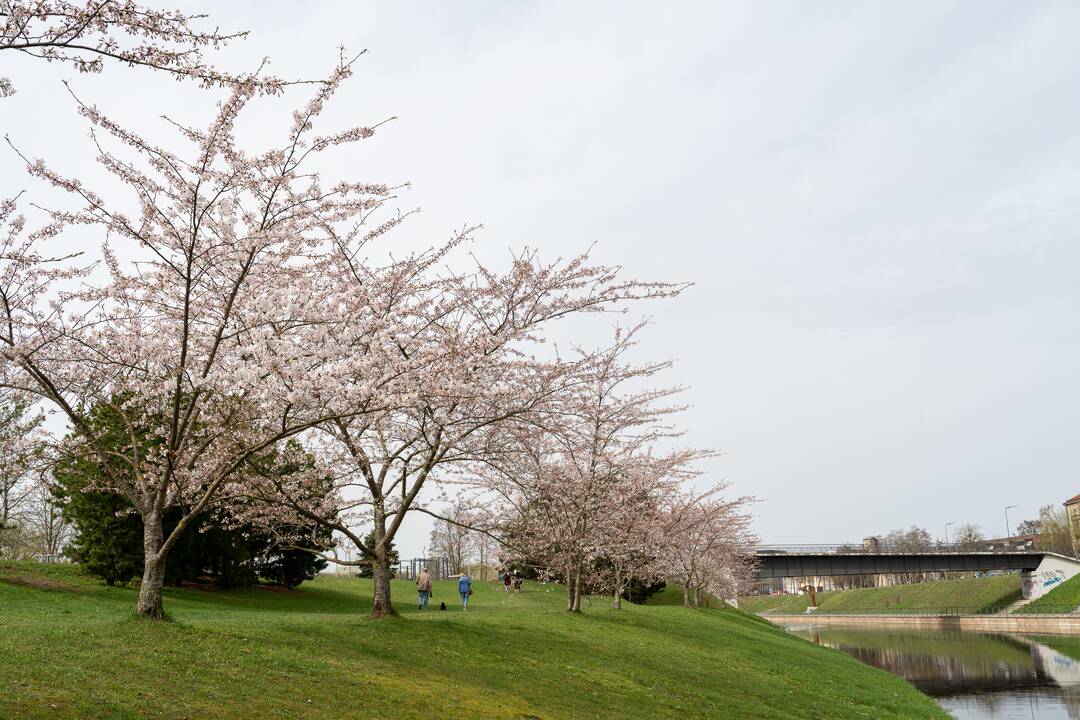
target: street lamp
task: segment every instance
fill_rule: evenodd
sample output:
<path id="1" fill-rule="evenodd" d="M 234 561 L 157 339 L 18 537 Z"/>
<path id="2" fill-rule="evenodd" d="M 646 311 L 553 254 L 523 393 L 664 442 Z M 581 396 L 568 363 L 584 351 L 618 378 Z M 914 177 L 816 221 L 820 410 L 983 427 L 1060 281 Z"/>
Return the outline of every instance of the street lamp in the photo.
<path id="1" fill-rule="evenodd" d="M 948 545 L 949 541 L 948 530 L 951 525 L 955 524 L 954 522 L 950 522 L 945 524 L 945 544 Z"/>
<path id="2" fill-rule="evenodd" d="M 1009 524 L 1008 515 L 1008 511 L 1009 509 L 1018 507 L 1018 505 L 1012 505 L 1005 507 L 1006 534 L 1006 538 L 1011 537 L 1011 532 Z"/>

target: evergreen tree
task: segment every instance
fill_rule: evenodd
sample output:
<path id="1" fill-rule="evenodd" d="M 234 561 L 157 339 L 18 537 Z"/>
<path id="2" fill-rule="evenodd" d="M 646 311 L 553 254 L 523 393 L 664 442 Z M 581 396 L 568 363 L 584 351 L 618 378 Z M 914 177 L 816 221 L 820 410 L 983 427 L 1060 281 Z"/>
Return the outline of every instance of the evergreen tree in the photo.
<path id="1" fill-rule="evenodd" d="M 622 596 L 630 602 L 636 604 L 645 604 L 652 595 L 665 589 L 666 587 L 666 582 L 662 580 L 650 583 L 646 583 L 639 578 L 633 576 L 630 580 Z"/>
<path id="2" fill-rule="evenodd" d="M 266 582 L 288 588 L 295 588 L 304 581 L 312 579 L 328 565 L 326 560 L 308 551 L 285 546 L 281 541 L 269 539 L 269 543 L 262 547 L 256 561 L 255 568 L 258 575 Z M 321 529 L 319 533 L 323 541 L 329 541 L 333 533 L 328 529 Z"/>
<path id="3" fill-rule="evenodd" d="M 120 496 L 112 493 L 83 492 L 86 482 L 85 478 L 73 472 L 58 470 L 55 474 L 56 483 L 53 490 L 62 504 L 64 517 L 74 525 L 76 531 L 71 543 L 66 547 L 66 554 L 90 573 L 103 579 L 110 585 L 125 583 L 141 574 L 143 565 L 142 542 L 142 522 L 138 515 L 132 512 L 130 504 Z"/>
<path id="4" fill-rule="evenodd" d="M 107 584 L 125 583 L 141 574 L 143 564 L 142 541 L 142 522 L 129 501 L 114 493 L 87 491 L 103 476 L 99 458 L 80 454 L 70 454 L 58 460 L 53 469 L 54 483 L 53 492 L 63 509 L 64 517 L 75 527 L 75 536 L 65 552 L 89 572 L 104 579 Z M 119 418 L 103 404 L 90 413 L 89 420 L 95 431 L 103 433 L 108 444 L 125 442 L 125 431 Z M 120 460 L 109 458 L 118 468 Z"/>
<path id="5" fill-rule="evenodd" d="M 204 511 L 192 521 L 171 552 L 165 582 L 178 584 L 186 580 L 211 579 L 224 589 L 254 585 L 261 577 L 272 583 L 292 588 L 316 576 L 326 565 L 326 561 L 305 550 L 294 548 L 278 538 L 311 535 L 313 529 L 302 527 L 281 527 L 260 531 L 250 526 L 237 526 L 226 509 Z M 86 490 L 99 481 L 102 470 L 97 456 L 72 454 L 61 459 L 54 468 L 53 492 L 62 506 L 65 518 L 75 527 L 75 535 L 67 551 L 70 557 L 110 585 L 127 582 L 141 575 L 143 564 L 143 522 L 128 500 L 118 494 Z M 94 429 L 110 442 L 130 444 L 131 435 L 116 414 L 107 405 L 100 405 L 90 414 Z M 274 452 L 260 459 L 260 472 L 294 473 L 298 469 L 276 465 Z M 176 507 L 165 514 L 165 532 L 170 533 L 183 512 Z M 144 436 L 140 439 L 145 449 L 150 449 L 156 442 Z M 328 541 L 327 532 L 316 535 L 323 541 Z"/>
<path id="6" fill-rule="evenodd" d="M 396 569 L 399 567 L 400 559 L 399 554 L 394 543 L 392 541 L 387 549 L 388 560 L 391 570 L 391 578 L 395 573 Z M 373 573 L 372 567 L 368 564 L 361 565 L 357 575 L 362 578 L 373 578 Z M 365 546 L 370 547 L 374 545 L 374 529 L 364 537 Z"/>

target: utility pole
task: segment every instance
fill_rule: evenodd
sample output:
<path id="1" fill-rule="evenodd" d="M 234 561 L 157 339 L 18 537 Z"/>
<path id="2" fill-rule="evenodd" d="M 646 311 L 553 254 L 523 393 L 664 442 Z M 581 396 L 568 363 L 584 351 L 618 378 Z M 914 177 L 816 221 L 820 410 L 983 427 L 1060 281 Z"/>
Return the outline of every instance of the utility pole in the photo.
<path id="1" fill-rule="evenodd" d="M 1005 515 L 1006 529 L 1006 538 L 1011 537 L 1011 532 L 1009 523 L 1008 514 L 1009 509 L 1018 507 L 1018 505 L 1009 505 L 1011 506 L 1006 506 L 1004 511 Z"/>
<path id="2" fill-rule="evenodd" d="M 948 545 L 949 543 L 949 527 L 955 524 L 954 522 L 950 522 L 945 524 L 945 544 Z"/>

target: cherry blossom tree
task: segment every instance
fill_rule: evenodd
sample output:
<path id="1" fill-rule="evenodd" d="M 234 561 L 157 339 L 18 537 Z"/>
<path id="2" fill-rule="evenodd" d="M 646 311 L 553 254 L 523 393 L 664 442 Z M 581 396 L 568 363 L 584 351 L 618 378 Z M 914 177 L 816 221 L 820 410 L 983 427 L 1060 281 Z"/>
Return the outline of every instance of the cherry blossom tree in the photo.
<path id="1" fill-rule="evenodd" d="M 473 554 L 476 534 L 469 529 L 471 520 L 467 507 L 458 500 L 452 504 L 442 513 L 446 519 L 437 520 L 432 530 L 430 538 L 430 550 L 434 556 L 447 558 L 450 574 L 462 573 Z"/>
<path id="2" fill-rule="evenodd" d="M 203 59 L 204 49 L 217 50 L 232 41 L 246 36 L 247 32 L 222 33 L 218 30 L 199 30 L 196 25 L 206 16 L 151 8 L 128 0 L 0 0 L 0 51 L 12 51 L 73 67 L 84 74 L 102 72 L 106 60 L 166 72 L 179 80 L 190 79 L 207 88 L 255 84 L 263 92 L 277 93 L 285 83 L 278 78 L 258 77 L 258 73 L 236 74 L 218 70 Z M 0 77 L 0 97 L 13 95 L 16 89 L 9 78 Z"/>
<path id="3" fill-rule="evenodd" d="M 612 593 L 614 609 L 621 609 L 623 596 L 632 580 L 649 584 L 665 579 L 667 569 L 664 533 L 666 529 L 664 510 L 685 481 L 696 475 L 692 468 L 694 463 L 709 454 L 701 451 L 686 450 L 656 457 L 650 453 L 640 454 L 624 464 L 621 481 L 622 500 L 609 508 L 609 524 L 602 555 L 594 566 L 594 584 Z"/>
<path id="4" fill-rule="evenodd" d="M 356 410 L 368 375 L 365 356 L 349 354 L 353 326 L 322 289 L 321 281 L 338 228 L 361 226 L 394 192 L 386 185 L 341 181 L 328 184 L 307 166 L 323 152 L 372 136 L 373 128 L 359 127 L 328 135 L 314 135 L 314 122 L 352 69 L 343 62 L 298 113 L 283 144 L 256 154 L 245 152 L 234 136 L 234 123 L 259 89 L 254 81 L 237 85 L 206 131 L 173 124 L 192 147 L 188 155 L 174 153 L 122 127 L 92 106 L 79 105 L 93 129 L 101 165 L 130 189 L 138 212 L 124 213 L 121 200 L 110 201 L 40 161 L 25 160 L 30 174 L 68 192 L 79 204 L 75 210 L 50 212 L 44 226 L 30 232 L 10 201 L 0 206 L 0 385 L 31 393 L 59 410 L 69 421 L 80 446 L 67 450 L 97 456 L 107 487 L 129 499 L 143 520 L 145 565 L 138 603 L 141 616 L 163 618 L 162 587 L 167 555 L 191 520 L 213 503 L 242 493 L 254 460 L 289 438 Z M 101 442 L 86 414 L 99 405 L 112 408 L 127 426 L 131 441 L 119 447 Z M 51 255 L 46 248 L 67 232 L 85 236 L 95 230 L 108 238 L 98 253 Z M 162 517 L 173 506 L 184 511 L 174 530 L 165 535 Z M 133 260 L 122 262 L 113 245 L 119 242 L 130 248 Z M 103 140 L 120 145 L 122 153 L 104 146 Z M 392 223 L 368 231 L 376 236 Z"/>
<path id="5" fill-rule="evenodd" d="M 560 359 L 543 360 L 526 353 L 543 341 L 545 325 L 571 314 L 597 311 L 631 300 L 667 296 L 681 291 L 681 286 L 620 280 L 617 268 L 589 264 L 588 255 L 543 264 L 532 250 L 515 256 L 508 272 L 498 272 L 477 262 L 468 272 L 435 271 L 436 265 L 468 236 L 468 228 L 442 247 L 377 269 L 357 265 L 353 238 L 342 238 L 338 269 L 325 277 L 342 288 L 340 302 L 354 322 L 357 352 L 370 355 L 371 338 L 392 337 L 396 348 L 391 357 L 377 353 L 371 364 L 385 363 L 384 370 L 357 379 L 371 395 L 358 413 L 321 424 L 324 435 L 318 451 L 337 484 L 337 504 L 313 503 L 302 478 L 267 478 L 259 497 L 267 507 L 282 506 L 333 529 L 361 553 L 357 564 L 370 564 L 373 571 L 373 615 L 391 614 L 388 551 L 408 511 L 431 511 L 421 503 L 421 493 L 435 475 L 499 451 L 506 425 L 558 397 L 576 377 Z M 361 528 L 374 529 L 366 538 Z"/>
<path id="6" fill-rule="evenodd" d="M 476 467 L 476 484 L 492 497 L 488 505 L 505 520 L 504 531 L 522 557 L 538 559 L 565 581 L 568 590 L 567 611 L 578 612 L 587 587 L 602 587 L 612 592 L 617 608 L 627 582 L 636 573 L 651 575 L 659 569 L 659 513 L 664 498 L 694 474 L 693 463 L 711 453 L 690 449 L 662 453 L 656 449 L 660 443 L 670 443 L 680 434 L 666 423 L 681 407 L 667 404 L 680 388 L 648 388 L 653 377 L 670 366 L 668 362 L 634 365 L 627 361 L 640 326 L 627 332 L 619 331 L 612 345 L 599 353 L 581 352 L 573 372 L 573 378 L 550 403 L 516 422 L 507 451 L 487 457 Z"/>
<path id="7" fill-rule="evenodd" d="M 747 509 L 754 499 L 750 497 L 724 498 L 722 494 L 727 485 L 721 484 L 703 493 L 684 493 L 677 496 L 665 512 L 662 553 L 668 567 L 667 574 L 682 584 L 684 607 L 698 607 L 707 596 L 725 599 L 734 598 L 747 588 L 754 565 L 754 550 L 757 540 L 751 530 L 751 518 Z"/>

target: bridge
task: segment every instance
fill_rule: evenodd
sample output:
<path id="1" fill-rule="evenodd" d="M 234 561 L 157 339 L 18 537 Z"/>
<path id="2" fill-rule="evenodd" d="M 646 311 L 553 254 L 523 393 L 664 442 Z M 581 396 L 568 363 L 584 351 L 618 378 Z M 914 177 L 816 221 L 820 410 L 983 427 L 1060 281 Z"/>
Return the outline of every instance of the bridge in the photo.
<path id="1" fill-rule="evenodd" d="M 990 550 L 978 545 L 965 547 L 940 544 L 924 550 L 914 550 L 880 545 L 841 544 L 837 545 L 770 545 L 757 547 L 756 554 L 758 564 L 755 574 L 756 579 L 832 577 L 858 575 L 887 575 L 907 573 L 1017 571 L 1021 573 L 1025 598 L 1040 597 L 1058 584 L 1080 573 L 1080 560 L 1073 557 L 1029 547 L 1018 548 L 1005 546 Z"/>

